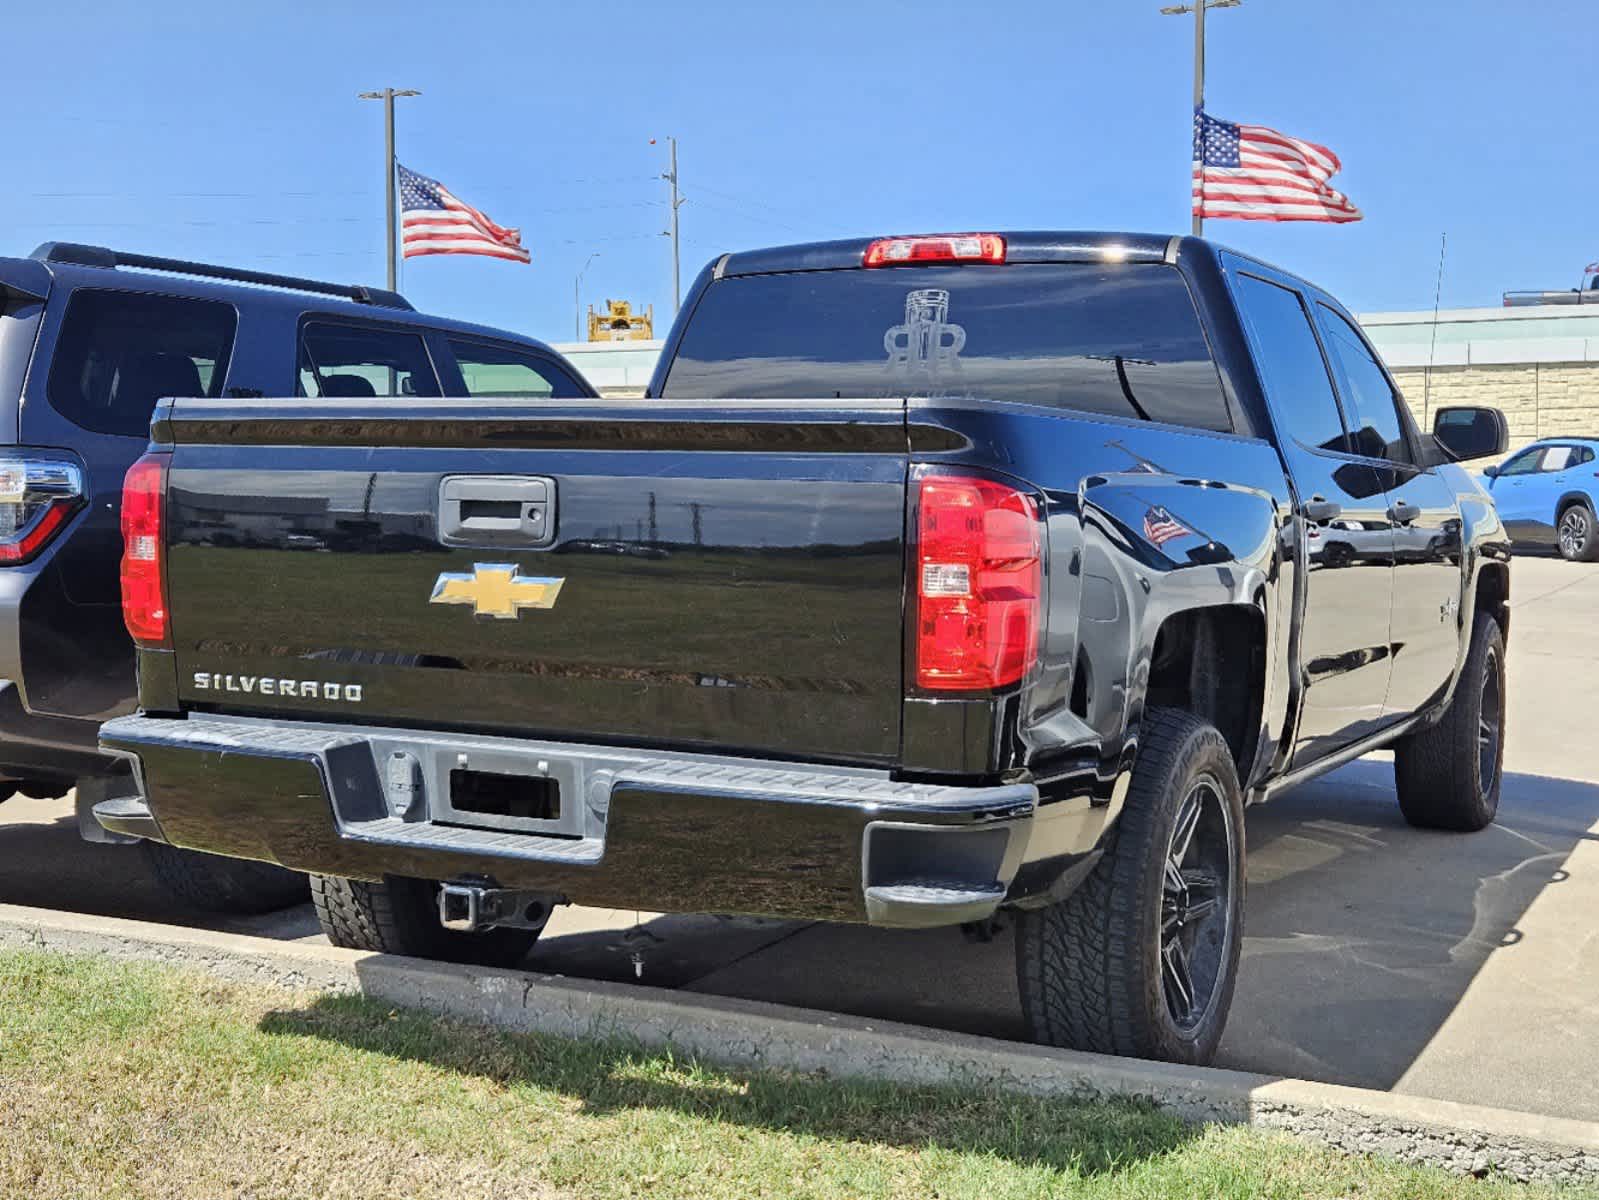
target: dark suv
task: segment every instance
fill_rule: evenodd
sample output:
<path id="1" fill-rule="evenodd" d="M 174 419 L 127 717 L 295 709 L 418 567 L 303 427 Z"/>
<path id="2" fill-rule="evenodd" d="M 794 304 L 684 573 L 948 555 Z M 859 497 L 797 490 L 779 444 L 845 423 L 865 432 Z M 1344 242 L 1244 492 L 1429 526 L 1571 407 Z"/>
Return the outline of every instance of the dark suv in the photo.
<path id="1" fill-rule="evenodd" d="M 578 399 L 595 395 L 574 369 L 546 346 L 516 334 L 420 315 L 399 294 L 81 246 L 48 242 L 27 258 L 0 258 L 0 796 L 59 797 L 78 787 L 80 815 L 105 794 L 119 766 L 97 750 L 96 733 L 104 719 L 134 710 L 136 688 L 134 648 L 124 628 L 119 598 L 120 514 L 123 475 L 148 444 L 150 413 L 159 397 L 211 397 L 243 401 L 266 396 L 431 398 L 509 394 Z M 260 908 L 303 893 L 303 883 L 225 860 L 157 851 L 159 874 L 189 901 L 211 907 Z M 284 518 L 280 500 L 251 518 L 229 512 L 230 537 L 274 539 Z M 360 502 L 340 515 L 350 538 L 364 533 Z M 79 820 L 86 837 L 105 837 L 92 820 Z M 308 493 L 304 505 L 327 504 Z"/>

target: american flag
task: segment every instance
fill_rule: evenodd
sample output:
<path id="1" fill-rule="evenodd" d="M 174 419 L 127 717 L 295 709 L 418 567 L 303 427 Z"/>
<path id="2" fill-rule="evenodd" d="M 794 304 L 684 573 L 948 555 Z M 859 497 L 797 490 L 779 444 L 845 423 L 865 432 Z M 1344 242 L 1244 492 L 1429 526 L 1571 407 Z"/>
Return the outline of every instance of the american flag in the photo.
<path id="1" fill-rule="evenodd" d="M 1145 539 L 1158 548 L 1163 546 L 1166 542 L 1192 534 L 1192 530 L 1173 517 L 1165 506 L 1151 506 L 1147 510 L 1143 520 L 1143 531 Z"/>
<path id="2" fill-rule="evenodd" d="M 530 262 L 530 252 L 521 245 L 519 230 L 499 226 L 480 211 L 460 201 L 440 183 L 396 163 L 400 187 L 400 203 L 402 218 L 402 251 L 405 258 L 436 254 L 467 254 L 486 255 L 526 263 Z"/>
<path id="3" fill-rule="evenodd" d="M 1360 220 L 1362 213 L 1340 192 L 1329 186 L 1329 179 L 1341 169 L 1341 161 L 1330 149 L 1262 126 L 1229 122 L 1195 111 L 1193 182 L 1193 211 L 1196 216 L 1250 220 L 1348 222 Z"/>

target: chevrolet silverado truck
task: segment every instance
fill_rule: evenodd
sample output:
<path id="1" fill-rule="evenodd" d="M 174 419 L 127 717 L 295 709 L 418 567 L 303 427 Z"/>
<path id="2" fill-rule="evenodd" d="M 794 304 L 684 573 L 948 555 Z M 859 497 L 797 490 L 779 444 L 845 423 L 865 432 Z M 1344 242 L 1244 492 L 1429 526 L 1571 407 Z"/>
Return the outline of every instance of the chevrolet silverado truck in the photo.
<path id="1" fill-rule="evenodd" d="M 172 399 L 156 409 L 150 451 L 129 473 L 123 510 L 125 615 L 139 645 L 140 712 L 105 724 L 101 744 L 130 762 L 140 793 L 101 802 L 95 815 L 115 831 L 308 871 L 325 932 L 338 945 L 502 964 L 526 955 L 555 904 L 749 914 L 905 927 L 1013 925 L 1022 1004 L 1037 1040 L 1098 1051 L 1203 1063 L 1216 1050 L 1235 985 L 1243 924 L 1245 806 L 1379 747 L 1393 747 L 1399 810 L 1415 826 L 1476 831 L 1494 819 L 1500 788 L 1509 584 L 1507 542 L 1491 501 L 1455 459 L 1501 451 L 1505 421 L 1492 410 L 1456 410 L 1425 436 L 1349 312 L 1311 283 L 1199 239 L 1098 233 L 1006 233 L 842 241 L 726 254 L 702 271 L 674 326 L 645 400 L 310 400 Z"/>

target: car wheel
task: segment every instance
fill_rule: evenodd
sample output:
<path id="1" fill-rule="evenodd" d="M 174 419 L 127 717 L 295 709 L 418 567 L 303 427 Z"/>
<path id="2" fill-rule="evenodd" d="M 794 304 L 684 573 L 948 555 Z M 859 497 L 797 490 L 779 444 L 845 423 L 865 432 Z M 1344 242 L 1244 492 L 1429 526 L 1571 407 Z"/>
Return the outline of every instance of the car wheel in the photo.
<path id="1" fill-rule="evenodd" d="M 1422 828 L 1468 832 L 1477 831 L 1494 822 L 1502 783 L 1506 685 L 1504 642 L 1499 625 L 1488 613 L 1477 613 L 1466 663 L 1447 712 L 1436 725 L 1402 739 L 1394 748 L 1395 777 L 1401 811 L 1409 824 Z"/>
<path id="2" fill-rule="evenodd" d="M 308 898 L 307 876 L 272 864 L 208 854 L 147 840 L 139 843 L 152 873 L 167 893 L 187 907 L 205 911 L 249 915 L 263 914 L 304 903 Z"/>
<path id="3" fill-rule="evenodd" d="M 1209 1063 L 1219 1045 L 1234 990 L 1242 941 L 1244 829 L 1242 796 L 1231 752 L 1216 728 L 1193 715 L 1174 710 L 1152 710 L 1145 717 L 1131 788 L 1116 826 L 1109 832 L 1102 859 L 1080 887 L 1062 902 L 1020 915 L 1016 932 L 1018 981 L 1028 1033 L 1036 1041 L 1075 1049 L 1196 1064 Z"/>
<path id="4" fill-rule="evenodd" d="M 515 966 L 528 956 L 542 931 L 514 928 L 492 929 L 469 933 L 446 930 L 440 922 L 438 904 L 439 885 L 430 881 L 395 877 L 376 883 L 313 874 L 311 881 L 312 898 L 322 930 L 332 944 L 339 947 L 484 966 Z"/>
<path id="5" fill-rule="evenodd" d="M 1571 504 L 1562 511 L 1557 522 L 1557 544 L 1560 555 L 1568 561 L 1592 562 L 1599 557 L 1599 527 L 1596 523 L 1594 514 L 1587 504 L 1579 501 Z"/>

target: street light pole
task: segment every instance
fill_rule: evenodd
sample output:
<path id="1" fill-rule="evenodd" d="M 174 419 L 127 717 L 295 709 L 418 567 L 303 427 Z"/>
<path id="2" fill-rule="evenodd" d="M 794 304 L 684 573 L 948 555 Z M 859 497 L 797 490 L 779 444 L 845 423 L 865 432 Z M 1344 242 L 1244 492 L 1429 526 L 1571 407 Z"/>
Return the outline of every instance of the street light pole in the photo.
<path id="1" fill-rule="evenodd" d="M 396 97 L 419 96 L 420 92 L 413 89 L 398 89 L 387 87 L 379 91 L 359 93 L 358 98 L 385 101 L 385 223 L 387 238 L 387 287 L 391 292 L 397 289 L 396 184 L 395 124 L 394 101 Z"/>
<path id="2" fill-rule="evenodd" d="M 600 256 L 600 252 L 594 252 L 589 255 L 583 266 L 577 274 L 574 283 L 574 304 L 575 340 L 580 342 L 583 340 L 580 293 L 582 280 L 589 266 L 595 258 Z"/>
<path id="3" fill-rule="evenodd" d="M 1240 5 L 1243 0 L 1197 0 L 1193 5 L 1175 5 L 1161 8 L 1160 12 L 1165 15 L 1182 15 L 1192 12 L 1195 18 L 1193 105 L 1196 122 L 1204 107 L 1205 59 L 1205 14 L 1207 9 L 1234 7 Z M 1191 231 L 1195 237 L 1203 234 L 1203 218 L 1196 210 L 1192 217 Z"/>

